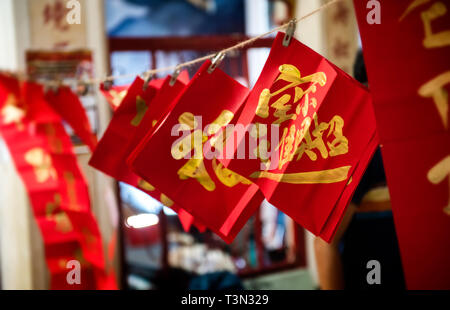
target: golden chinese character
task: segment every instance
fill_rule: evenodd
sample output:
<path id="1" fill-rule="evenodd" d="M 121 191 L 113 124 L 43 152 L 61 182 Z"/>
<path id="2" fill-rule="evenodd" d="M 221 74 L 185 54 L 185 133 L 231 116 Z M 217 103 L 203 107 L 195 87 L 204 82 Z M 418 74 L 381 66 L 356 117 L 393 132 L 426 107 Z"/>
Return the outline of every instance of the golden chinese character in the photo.
<path id="1" fill-rule="evenodd" d="M 305 131 L 304 140 L 298 148 L 296 152 L 297 156 L 297 161 L 301 159 L 305 152 L 312 161 L 317 160 L 317 154 L 313 151 L 317 149 L 324 160 L 330 156 L 336 156 L 348 153 L 348 139 L 343 134 L 344 120 L 339 115 L 335 115 L 329 123 L 323 122 L 319 124 L 317 114 L 314 114 L 314 121 L 315 127 L 312 133 L 312 138 L 309 130 Z M 325 141 L 323 140 L 323 136 L 326 130 L 328 130 L 327 138 L 333 135 L 334 137 L 333 142 L 328 142 L 325 146 Z M 327 146 L 328 146 L 330 151 L 328 151 Z"/>
<path id="2" fill-rule="evenodd" d="M 295 89 L 294 99 L 292 103 L 295 104 L 305 97 L 305 101 L 303 105 L 298 104 L 295 110 L 295 113 L 288 113 L 292 108 L 292 104 L 288 104 L 291 100 L 291 95 L 287 94 L 283 95 L 270 106 L 275 109 L 274 116 L 278 118 L 273 124 L 280 124 L 290 119 L 295 120 L 300 113 L 303 112 L 303 116 L 306 116 L 308 111 L 309 106 L 317 107 L 317 102 L 315 98 L 310 99 L 309 94 L 317 92 L 317 84 L 324 87 L 327 79 L 325 73 L 321 72 L 314 73 L 308 76 L 302 77 L 300 72 L 294 65 L 285 64 L 279 67 L 280 75 L 275 81 L 276 82 L 282 80 L 288 82 L 289 84 L 274 92 L 271 94 L 269 89 L 264 89 L 261 93 L 256 111 L 256 115 L 266 119 L 269 115 L 269 103 L 271 98 L 279 95 L 292 88 Z M 306 83 L 311 83 L 311 85 L 305 90 L 298 85 Z"/>
<path id="3" fill-rule="evenodd" d="M 73 230 L 73 228 L 70 220 L 66 213 L 62 212 L 61 212 L 52 216 L 53 219 L 56 225 L 55 228 L 55 230 L 64 234 L 69 232 Z"/>
<path id="4" fill-rule="evenodd" d="M 418 92 L 420 96 L 428 98 L 429 97 L 433 98 L 436 107 L 440 115 L 442 121 L 445 128 L 448 129 L 448 115 L 449 107 L 448 96 L 448 92 L 442 87 L 445 85 L 450 83 L 450 71 L 448 71 L 439 75 L 423 85 Z"/>
<path id="5" fill-rule="evenodd" d="M 147 191 L 151 192 L 156 190 L 156 188 L 152 185 L 144 180 L 140 178 L 138 181 L 138 187 L 146 191 Z M 164 205 L 168 207 L 172 207 L 174 204 L 174 202 L 168 197 L 164 194 L 161 194 L 160 197 L 159 201 Z"/>
<path id="6" fill-rule="evenodd" d="M 149 183 L 142 179 L 139 179 L 138 182 L 138 187 L 146 191 L 154 191 L 155 189 L 156 188 Z"/>
<path id="7" fill-rule="evenodd" d="M 255 172 L 249 177 L 254 178 L 266 178 L 277 182 L 293 184 L 327 184 L 341 182 L 347 180 L 348 176 L 351 166 L 343 166 L 338 168 L 317 171 L 294 173 L 273 173 L 266 171 L 261 171 Z"/>
<path id="8" fill-rule="evenodd" d="M 49 154 L 45 152 L 42 148 L 34 148 L 25 153 L 25 161 L 32 166 L 33 166 L 36 179 L 37 183 L 43 183 L 50 179 L 57 179 L 57 173 L 54 167 L 53 168 L 52 160 Z"/>
<path id="9" fill-rule="evenodd" d="M 424 46 L 429 49 L 433 48 L 437 48 L 445 46 L 450 45 L 450 30 L 447 30 L 436 33 L 433 33 L 432 24 L 433 21 L 447 14 L 447 7 L 443 2 L 439 1 L 434 3 L 433 3 L 431 7 L 421 12 L 421 17 L 424 27 L 425 37 L 423 41 Z M 400 22 L 415 9 L 420 6 L 426 4 L 432 0 L 414 0 L 408 7 L 400 18 Z"/>
<path id="10" fill-rule="evenodd" d="M 12 94 L 9 94 L 7 98 L 6 102 L 4 106 L 1 110 L 0 113 L 3 118 L 3 122 L 6 126 L 10 124 L 15 123 L 17 127 L 19 130 L 23 130 L 24 126 L 22 122 L 26 114 L 24 110 L 18 107 L 17 101 L 16 97 Z"/>
<path id="11" fill-rule="evenodd" d="M 137 113 L 136 115 L 131 122 L 131 125 L 135 127 L 139 126 L 148 109 L 148 107 L 144 99 L 142 99 L 139 95 L 136 99 L 136 109 Z"/>
<path id="12" fill-rule="evenodd" d="M 164 194 L 161 194 L 160 197 L 160 201 L 164 206 L 171 207 L 174 205 L 174 201 L 169 198 L 169 197 Z"/>
<path id="13" fill-rule="evenodd" d="M 55 194 L 54 197 L 54 201 L 46 204 L 46 214 L 47 218 L 50 218 L 59 207 L 60 207 L 62 199 L 60 194 Z"/>
<path id="14" fill-rule="evenodd" d="M 228 187 L 233 187 L 241 183 L 244 184 L 248 185 L 252 184 L 252 182 L 236 173 L 224 167 L 221 163 L 217 164 L 217 162 L 215 158 L 212 161 L 212 166 L 215 173 L 217 177 L 220 181 L 223 184 Z"/>
<path id="15" fill-rule="evenodd" d="M 76 183 L 75 177 L 74 176 L 72 172 L 67 171 L 63 174 L 65 180 L 67 184 L 67 191 L 69 199 L 69 209 L 71 209 L 77 211 L 81 210 L 81 207 L 77 200 Z"/>
<path id="16" fill-rule="evenodd" d="M 43 125 L 44 130 L 47 135 L 49 143 L 50 148 L 50 152 L 51 151 L 57 154 L 62 154 L 64 150 L 62 141 L 61 140 L 58 136 L 55 129 L 54 124 L 50 123 L 48 123 Z"/>
<path id="17" fill-rule="evenodd" d="M 215 184 L 210 177 L 205 167 L 203 160 L 203 144 L 207 141 L 207 137 L 203 136 L 202 130 L 197 128 L 197 124 L 194 115 L 191 113 L 184 113 L 179 117 L 179 122 L 184 130 L 188 129 L 191 130 L 195 130 L 189 135 L 188 135 L 181 141 L 172 148 L 172 154 L 174 158 L 178 160 L 183 158 L 193 150 L 194 150 L 194 155 L 178 172 L 179 178 L 182 180 L 186 180 L 190 178 L 196 179 L 203 187 L 209 191 L 213 191 L 215 188 Z"/>
<path id="18" fill-rule="evenodd" d="M 282 169 L 288 163 L 289 163 L 296 154 L 299 161 L 305 152 L 312 161 L 317 160 L 317 155 L 314 150 L 318 150 L 324 160 L 330 156 L 336 156 L 348 153 L 348 140 L 343 134 L 344 120 L 336 114 L 329 123 L 319 123 L 316 112 L 313 116 L 315 127 L 312 133 L 313 140 L 310 133 L 311 118 L 306 117 L 298 130 L 294 124 L 284 130 L 283 135 L 279 147 L 280 155 L 278 169 Z M 249 177 L 254 178 L 265 178 L 279 182 L 294 184 L 304 184 L 335 183 L 347 180 L 351 166 L 345 166 L 337 168 L 317 171 L 294 173 L 274 173 L 266 171 L 261 171 L 255 172 Z M 327 138 L 332 136 L 335 138 L 330 142 L 323 139 L 324 133 L 328 130 Z"/>
<path id="19" fill-rule="evenodd" d="M 203 134 L 202 130 L 198 128 L 198 125 L 193 114 L 188 112 L 183 113 L 179 118 L 180 130 L 188 130 L 193 131 L 172 147 L 172 155 L 174 159 L 179 160 L 183 158 L 194 149 L 194 154 L 193 158 L 189 159 L 185 165 L 177 171 L 181 180 L 186 180 L 190 178 L 196 179 L 207 191 L 214 191 L 216 187 L 215 183 L 207 172 L 204 162 L 203 151 L 203 146 L 210 136 L 217 134 L 222 127 L 228 125 L 231 121 L 234 115 L 231 111 L 224 110 L 215 121 L 208 125 L 206 134 Z M 246 180 L 231 171 L 213 163 L 215 167 L 214 171 L 218 179 L 226 186 L 233 186 L 237 184 L 236 181 L 246 184 Z M 213 141 L 212 146 L 215 146 Z"/>
<path id="20" fill-rule="evenodd" d="M 109 93 L 110 94 L 112 98 L 110 102 L 115 108 L 119 107 L 124 98 L 127 94 L 127 90 L 124 90 L 119 92 L 115 90 L 110 90 Z"/>
<path id="21" fill-rule="evenodd" d="M 303 132 L 299 129 L 296 129 L 295 124 L 292 124 L 289 129 L 284 127 L 282 138 L 280 144 L 280 149 L 279 164 L 278 169 L 282 169 L 284 165 L 291 161 L 292 161 L 294 155 L 303 137 L 301 134 Z"/>
<path id="22" fill-rule="evenodd" d="M 428 181 L 432 183 L 433 184 L 438 184 L 442 182 L 447 178 L 448 178 L 449 182 L 449 188 L 450 186 L 450 156 L 448 156 L 438 163 L 428 171 L 427 177 Z M 450 187 L 449 190 L 449 201 L 447 205 L 443 209 L 444 213 L 450 216 Z"/>

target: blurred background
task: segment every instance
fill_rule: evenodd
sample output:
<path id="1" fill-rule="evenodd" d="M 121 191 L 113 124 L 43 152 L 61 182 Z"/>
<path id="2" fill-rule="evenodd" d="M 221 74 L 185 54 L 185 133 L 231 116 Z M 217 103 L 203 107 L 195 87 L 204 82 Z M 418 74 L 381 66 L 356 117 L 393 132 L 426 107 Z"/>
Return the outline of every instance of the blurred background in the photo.
<path id="1" fill-rule="evenodd" d="M 263 33 L 292 19 L 307 14 L 327 1 L 319 0 L 79 0 L 81 11 L 81 23 L 69 25 L 66 20 L 66 0 L 0 0 L 0 70 L 26 72 L 39 79 L 60 78 L 76 86 L 76 79 L 88 76 L 103 77 L 107 75 L 139 74 L 146 70 L 175 65 L 226 48 L 250 37 Z M 114 265 L 121 288 L 128 289 L 189 288 L 206 289 L 235 288 L 258 289 L 315 289 L 319 287 L 313 248 L 313 237 L 290 219 L 268 203 L 264 203 L 256 215 L 247 223 L 234 242 L 229 246 L 209 231 L 202 233 L 193 228 L 188 232 L 184 231 L 175 213 L 140 191 L 124 184 L 120 184 L 87 166 L 90 155 L 87 148 L 73 137 L 76 153 L 88 180 L 93 209 L 96 215 L 105 244 L 105 250 Z M 44 260 L 42 240 L 32 214 L 24 187 L 14 168 L 6 147 L 0 139 L 0 281 L 2 289 L 48 289 L 48 272 Z M 358 31 L 351 1 L 343 1 L 320 13 L 309 18 L 297 26 L 296 37 L 350 74 L 359 48 Z M 238 81 L 249 87 L 255 83 L 263 67 L 274 37 L 266 37 L 252 45 L 227 56 L 220 67 Z M 83 94 L 82 99 L 94 130 L 100 138 L 113 112 L 97 90 L 92 88 Z M 132 78 L 115 80 L 113 85 L 127 85 L 133 82 Z M 199 66 L 193 66 L 188 68 L 191 78 Z"/>

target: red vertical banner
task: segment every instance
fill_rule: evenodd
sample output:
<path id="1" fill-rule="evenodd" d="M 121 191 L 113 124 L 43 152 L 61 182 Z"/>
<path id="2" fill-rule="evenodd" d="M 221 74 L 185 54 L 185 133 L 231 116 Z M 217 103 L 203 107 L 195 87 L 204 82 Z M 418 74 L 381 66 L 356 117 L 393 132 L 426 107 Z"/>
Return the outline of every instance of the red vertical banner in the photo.
<path id="1" fill-rule="evenodd" d="M 293 38 L 287 47 L 283 43 L 284 34 L 278 33 L 264 68 L 255 86 L 249 95 L 238 123 L 248 128 L 249 135 L 245 136 L 237 132 L 232 138 L 235 142 L 232 160 L 225 155 L 223 162 L 227 167 L 254 182 L 260 187 L 267 200 L 307 229 L 327 241 L 331 240 L 358 183 L 377 145 L 376 128 L 369 93 L 365 88 L 324 58 Z M 248 143 L 248 156 L 243 160 L 239 153 L 245 149 Z"/>
<path id="2" fill-rule="evenodd" d="M 18 81 L 11 77 L 0 76 L 0 131 L 8 147 L 17 169 L 27 189 L 35 218 L 42 233 L 47 264 L 51 275 L 51 289 L 93 289 L 116 288 L 114 274 L 106 270 L 100 233 L 90 208 L 90 203 L 86 181 L 78 165 L 70 140 L 61 123 L 61 119 L 46 102 L 42 86 L 34 83 L 25 82 L 20 88 Z M 77 261 L 81 266 L 80 284 L 72 284 L 67 280 L 68 264 L 72 261 Z"/>
<path id="3" fill-rule="evenodd" d="M 145 180 L 151 180 L 152 184 L 170 197 L 180 206 L 227 242 L 231 242 L 242 227 L 259 206 L 263 199 L 255 185 L 247 179 L 223 167 L 214 154 L 206 155 L 205 147 L 216 134 L 232 121 L 248 94 L 248 89 L 238 83 L 219 69 L 210 72 L 211 61 L 206 61 L 182 93 L 176 98 L 171 112 L 155 131 L 148 133 L 129 158 L 129 162 L 134 171 Z"/>
<path id="4" fill-rule="evenodd" d="M 448 93 L 450 89 L 450 2 L 429 0 L 420 1 L 402 0 L 400 1 L 380 1 L 381 5 L 367 10 L 365 1 L 354 1 L 363 45 L 363 49 L 382 147 L 382 151 L 391 198 L 393 213 L 407 286 L 410 289 L 450 289 L 450 243 L 448 239 L 450 232 L 450 164 L 449 105 Z M 368 14 L 379 14 L 380 24 L 369 23 Z"/>

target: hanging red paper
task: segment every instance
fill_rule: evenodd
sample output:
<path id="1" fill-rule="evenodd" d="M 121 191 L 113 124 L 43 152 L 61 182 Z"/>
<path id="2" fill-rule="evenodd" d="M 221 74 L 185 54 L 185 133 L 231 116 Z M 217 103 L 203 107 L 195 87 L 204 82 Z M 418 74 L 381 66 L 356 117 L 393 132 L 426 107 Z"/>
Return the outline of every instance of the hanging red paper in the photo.
<path id="1" fill-rule="evenodd" d="M 45 99 L 52 108 L 55 111 L 67 122 L 82 141 L 93 151 L 97 143 L 97 138 L 93 133 L 85 110 L 80 100 L 72 91 L 69 87 L 61 86 L 56 91 L 50 90 L 46 93 Z"/>
<path id="2" fill-rule="evenodd" d="M 99 88 L 101 92 L 110 106 L 113 111 L 117 110 L 118 107 L 125 97 L 130 86 L 130 85 L 115 86 L 107 87 L 106 88 L 105 83 L 101 83 Z"/>
<path id="3" fill-rule="evenodd" d="M 223 161 L 224 165 L 259 185 L 267 200 L 307 229 L 327 241 L 331 240 L 352 195 L 377 145 L 375 122 L 368 92 L 358 83 L 324 58 L 293 38 L 288 46 L 283 46 L 284 34 L 278 33 L 263 71 L 247 100 L 241 116 L 237 122 L 245 127 L 247 132 L 237 131 L 227 143 Z M 248 157 L 239 153 L 245 149 L 248 140 Z"/>
<path id="4" fill-rule="evenodd" d="M 43 86 L 37 83 L 27 82 L 22 83 L 23 93 L 22 91 L 23 98 L 23 102 L 26 106 L 26 112 L 28 119 L 33 121 L 34 123 L 38 124 L 56 122 L 60 122 L 61 118 L 48 104 L 45 99 Z"/>
<path id="5" fill-rule="evenodd" d="M 51 275 L 51 288 L 56 289 L 105 288 L 105 280 L 108 280 L 109 289 L 114 281 L 105 271 L 101 238 L 95 220 L 90 212 L 88 191 L 86 183 L 79 168 L 72 150 L 70 139 L 64 130 L 59 117 L 45 102 L 42 85 L 25 82 L 20 93 L 17 80 L 0 75 L 0 130 L 9 149 L 18 171 L 23 180 L 29 194 L 33 212 L 42 234 L 47 262 Z M 86 263 L 81 275 L 85 281 L 82 285 L 73 286 L 63 280 L 61 276 L 69 271 L 64 263 L 78 257 L 83 266 L 81 257 L 85 257 Z M 95 245 L 92 240 L 96 241 Z"/>
<path id="6" fill-rule="evenodd" d="M 369 11 L 362 1 L 354 1 L 363 45 L 363 49 L 380 137 L 383 146 L 382 152 L 391 199 L 392 207 L 406 282 L 408 289 L 450 289 L 450 244 L 447 239 L 450 234 L 450 148 L 448 96 L 450 89 L 450 3 L 446 1 L 427 0 L 423 1 L 403 0 L 401 1 L 382 1 L 381 8 L 373 7 Z M 377 14 L 381 14 L 381 24 L 372 23 L 372 19 L 376 20 Z"/>
<path id="7" fill-rule="evenodd" d="M 114 111 L 117 109 L 125 97 L 130 86 L 131 85 L 118 85 L 108 86 L 104 83 L 101 83 L 99 88 L 101 92 L 105 98 L 112 109 Z M 178 80 L 185 84 L 189 83 L 189 75 L 187 71 L 182 71 L 178 77 Z M 158 90 L 161 88 L 165 80 L 166 79 L 154 79 L 151 83 L 152 87 Z"/>
<path id="8" fill-rule="evenodd" d="M 177 80 L 170 76 L 166 77 L 163 81 L 158 91 L 151 101 L 148 109 L 140 124 L 137 128 L 131 141 L 127 147 L 126 154 L 131 154 L 137 146 L 144 138 L 147 135 L 151 135 L 151 132 L 156 130 L 165 120 L 176 103 L 175 99 L 184 89 L 186 84 L 189 82 L 187 71 L 182 71 Z M 184 230 L 188 233 L 193 224 L 200 232 L 204 232 L 206 228 L 199 220 L 195 220 L 187 211 L 173 204 L 171 208 L 176 212 Z M 157 192 L 153 194 L 157 196 Z"/>
<path id="9" fill-rule="evenodd" d="M 184 91 L 178 96 L 171 112 L 164 123 L 154 132 L 148 134 L 132 155 L 130 161 L 133 170 L 145 180 L 151 180 L 157 188 L 168 194 L 175 202 L 227 242 L 231 242 L 244 224 L 259 206 L 263 199 L 259 193 L 257 187 L 248 180 L 223 167 L 214 156 L 204 157 L 204 146 L 208 144 L 208 139 L 218 133 L 220 129 L 229 124 L 248 94 L 248 89 L 239 84 L 219 69 L 208 72 L 211 61 L 206 61 L 196 74 Z M 193 154 L 192 158 L 186 157 Z"/>
<path id="10" fill-rule="evenodd" d="M 126 163 L 127 158 L 146 133 L 152 130 L 160 119 L 170 111 L 172 100 L 184 89 L 185 84 L 176 78 L 171 84 L 171 77 L 166 78 L 162 83 L 158 80 L 152 80 L 149 84 L 145 86 L 145 82 L 138 76 L 129 89 L 123 101 L 115 112 L 111 121 L 97 148 L 93 154 L 89 164 L 95 168 L 105 173 L 118 180 L 140 189 L 162 203 L 178 212 L 180 208 L 173 204 L 172 200 L 157 189 L 151 184 L 141 179 L 130 170 Z M 186 80 L 187 72 L 181 73 L 181 79 Z M 154 86 L 155 82 L 162 89 L 158 91 Z M 186 221 L 185 216 L 179 220 Z"/>

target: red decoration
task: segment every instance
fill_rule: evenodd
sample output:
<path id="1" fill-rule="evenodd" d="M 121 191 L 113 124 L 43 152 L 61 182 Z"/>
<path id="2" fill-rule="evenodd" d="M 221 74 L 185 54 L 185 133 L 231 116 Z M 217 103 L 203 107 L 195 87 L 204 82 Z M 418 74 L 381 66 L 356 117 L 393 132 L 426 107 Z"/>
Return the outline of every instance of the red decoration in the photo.
<path id="1" fill-rule="evenodd" d="M 450 6 L 448 1 L 383 1 L 381 8 L 381 24 L 368 24 L 366 16 L 368 12 L 363 1 L 354 1 L 362 39 L 363 48 L 379 131 L 395 223 L 406 281 L 408 289 L 450 289 L 450 244 L 447 239 L 450 234 L 450 195 L 449 191 L 450 165 L 449 104 L 448 95 L 450 88 Z"/>
<path id="2" fill-rule="evenodd" d="M 70 125 L 81 140 L 89 147 L 92 152 L 95 148 L 97 143 L 97 138 L 93 133 L 85 110 L 77 95 L 74 94 L 69 87 L 61 86 L 55 92 L 50 90 L 46 94 L 45 99 L 52 108 L 55 111 Z"/>
<path id="3" fill-rule="evenodd" d="M 101 92 L 107 101 L 113 111 L 117 110 L 117 109 L 124 98 L 130 85 L 116 86 L 107 87 L 106 88 L 105 83 L 101 83 L 99 88 Z"/>
<path id="4" fill-rule="evenodd" d="M 143 180 L 133 173 L 126 164 L 126 160 L 129 155 L 134 149 L 145 134 L 152 131 L 159 121 L 162 122 L 165 115 L 171 110 L 171 103 L 176 96 L 184 89 L 185 84 L 179 80 L 176 80 L 174 85 L 170 85 L 171 76 L 162 81 L 153 79 L 145 89 L 144 82 L 141 78 L 137 77 L 128 90 L 123 100 L 118 106 L 108 127 L 92 157 L 89 164 L 99 170 L 122 182 L 126 183 L 143 191 L 155 199 L 179 213 L 180 208 L 174 204 L 172 200 L 158 190 L 150 183 Z M 183 226 L 190 227 L 192 219 L 187 213 L 179 219 L 186 224 Z M 187 74 L 185 71 L 182 75 L 182 79 L 186 80 Z M 159 90 L 153 85 L 157 85 L 161 89 Z"/>
<path id="5" fill-rule="evenodd" d="M 117 86 L 119 85 L 109 86 L 105 85 L 105 83 L 101 83 L 99 88 L 101 92 L 111 107 L 114 112 L 123 100 L 127 92 L 131 85 L 123 85 Z M 178 77 L 178 80 L 185 84 L 189 83 L 189 75 L 187 71 L 182 71 Z M 166 79 L 155 79 L 151 81 L 151 86 L 156 89 L 159 90 L 162 86 L 165 80 Z"/>
<path id="6" fill-rule="evenodd" d="M 267 127 L 248 127 L 250 132 L 249 139 L 236 133 L 233 139 L 237 140 L 234 158 L 239 158 L 239 151 L 247 141 L 254 141 L 253 147 L 249 144 L 251 158 L 230 160 L 224 159 L 224 165 L 249 179 L 259 186 L 267 200 L 307 229 L 327 241 L 331 240 L 358 183 L 377 145 L 375 123 L 369 94 L 366 89 L 341 70 L 313 51 L 293 38 L 288 47 L 281 45 L 285 34 L 279 33 L 274 42 L 268 59 L 260 77 L 249 96 L 242 113 L 237 123 L 247 126 L 264 123 Z M 271 156 L 264 157 L 264 153 L 272 151 Z M 280 140 L 271 141 L 272 134 Z M 279 134 L 273 126 L 279 126 Z"/>
<path id="7" fill-rule="evenodd" d="M 164 192 L 180 206 L 227 242 L 231 242 L 242 227 L 259 206 L 263 199 L 255 185 L 240 176 L 225 168 L 214 158 L 208 159 L 203 156 L 203 147 L 209 138 L 219 132 L 220 128 L 229 123 L 242 104 L 248 93 L 248 89 L 236 82 L 219 69 L 215 69 L 212 73 L 207 72 L 211 62 L 206 61 L 185 89 L 175 100 L 174 106 L 171 112 L 157 130 L 148 134 L 129 158 L 129 162 L 133 170 L 144 179 L 151 181 L 154 186 Z M 202 122 L 204 126 L 208 124 L 214 124 L 208 133 L 203 133 Z M 177 136 L 182 134 L 183 138 L 173 137 L 172 132 L 178 127 Z M 199 138 L 193 147 L 190 142 L 194 135 Z M 184 155 L 194 153 L 198 155 L 194 158 L 186 159 Z M 202 117 L 201 121 L 194 116 Z"/>
<path id="8" fill-rule="evenodd" d="M 116 288 L 114 274 L 106 271 L 101 237 L 94 218 L 90 210 L 90 204 L 87 186 L 72 149 L 71 141 L 64 129 L 59 117 L 45 101 L 42 86 L 31 82 L 25 82 L 21 89 L 16 79 L 0 75 L 0 131 L 11 153 L 12 158 L 29 194 L 35 217 L 43 237 L 46 259 L 51 275 L 51 289 L 93 289 Z M 82 285 L 70 285 L 64 277 L 68 274 L 67 263 L 71 260 L 78 260 L 82 267 L 81 277 Z"/>

